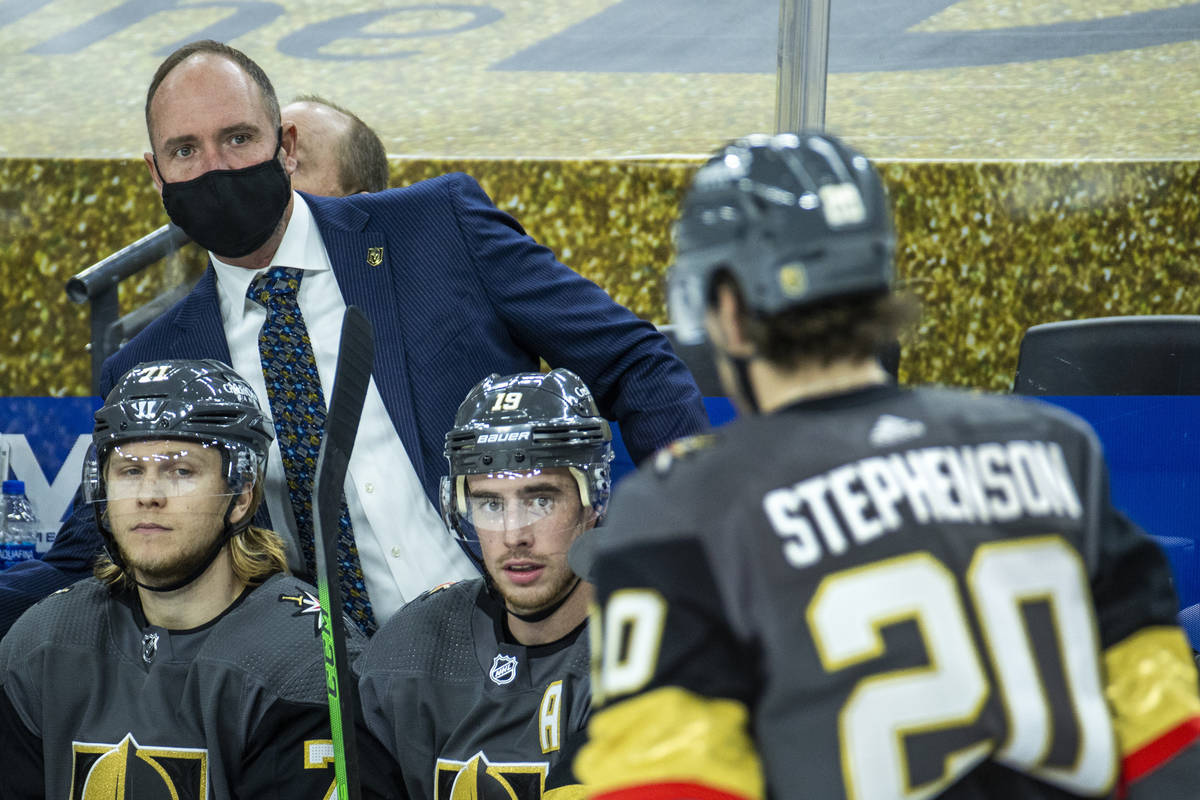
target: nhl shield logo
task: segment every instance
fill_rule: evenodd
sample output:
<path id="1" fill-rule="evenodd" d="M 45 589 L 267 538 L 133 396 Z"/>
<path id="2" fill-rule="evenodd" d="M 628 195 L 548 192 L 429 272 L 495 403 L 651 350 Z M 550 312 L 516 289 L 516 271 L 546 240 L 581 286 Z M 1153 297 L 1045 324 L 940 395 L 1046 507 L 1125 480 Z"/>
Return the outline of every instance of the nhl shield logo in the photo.
<path id="1" fill-rule="evenodd" d="M 384 247 L 368 247 L 366 259 L 368 265 L 372 267 L 376 267 L 383 263 Z"/>
<path id="2" fill-rule="evenodd" d="M 156 654 L 159 640 L 159 633 L 148 633 L 143 636 L 142 647 L 142 655 L 143 661 L 147 664 L 152 663 Z"/>
<path id="3" fill-rule="evenodd" d="M 503 654 L 497 654 L 494 658 L 489 674 L 492 681 L 498 685 L 505 685 L 511 683 L 515 678 L 517 671 L 518 662 L 515 656 Z"/>

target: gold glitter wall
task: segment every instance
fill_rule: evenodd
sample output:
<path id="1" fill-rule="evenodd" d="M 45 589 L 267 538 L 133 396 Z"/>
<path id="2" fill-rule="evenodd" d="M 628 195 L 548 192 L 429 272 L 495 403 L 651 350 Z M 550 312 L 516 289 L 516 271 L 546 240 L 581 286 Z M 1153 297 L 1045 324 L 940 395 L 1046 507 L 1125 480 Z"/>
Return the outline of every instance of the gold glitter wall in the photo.
<path id="1" fill-rule="evenodd" d="M 1057 320 L 1112 315 L 1200 313 L 1200 162 L 1093 162 L 893 163 L 884 167 L 897 215 L 899 276 L 924 305 L 924 314 L 902 350 L 901 379 L 1001 390 L 1010 389 L 1022 333 L 1031 325 Z"/>
<path id="2" fill-rule="evenodd" d="M 130 160 L 80 160 L 60 159 L 0 159 L 0 306 L 4 312 L 0 351 L 0 396 L 66 396 L 90 394 L 89 318 L 87 306 L 70 303 L 63 288 L 71 275 L 165 223 L 167 218 L 142 162 Z M 122 283 L 120 293 L 122 314 L 152 299 L 164 288 L 198 274 L 206 257 L 191 245 L 181 253 Z"/>
<path id="3" fill-rule="evenodd" d="M 898 217 L 898 275 L 924 305 L 922 320 L 903 345 L 901 379 L 1005 391 L 1011 384 L 1020 336 L 1029 325 L 1060 319 L 1123 314 L 1200 314 L 1200 172 L 1200 161 L 974 162 L 907 161 L 882 163 Z M 0 159 L 0 303 L 5 311 L 0 350 L 0 395 L 87 395 L 90 384 L 87 307 L 70 303 L 62 289 L 70 275 L 164 223 L 165 214 L 139 160 Z M 421 160 L 392 161 L 392 184 L 397 186 L 456 169 L 475 175 L 501 208 L 515 215 L 534 237 L 645 319 L 664 323 L 663 275 L 671 257 L 669 226 L 696 160 Z M 122 285 L 121 310 L 125 313 L 178 282 L 194 279 L 203 265 L 203 254 L 193 246 Z"/>

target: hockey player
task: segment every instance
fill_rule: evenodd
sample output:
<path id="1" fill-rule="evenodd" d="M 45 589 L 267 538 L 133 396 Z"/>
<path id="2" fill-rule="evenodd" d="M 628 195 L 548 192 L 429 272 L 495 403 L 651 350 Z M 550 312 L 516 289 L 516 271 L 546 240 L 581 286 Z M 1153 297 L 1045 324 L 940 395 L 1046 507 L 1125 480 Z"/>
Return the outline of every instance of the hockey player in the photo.
<path id="1" fill-rule="evenodd" d="M 582 796 L 570 772 L 570 760 L 582 734 L 589 708 L 587 610 L 593 591 L 569 569 L 566 558 L 569 545 L 604 516 L 610 489 L 611 433 L 585 384 L 571 371 L 556 368 L 547 374 L 493 375 L 475 386 L 458 409 L 453 429 L 445 436 L 449 473 L 442 481 L 441 502 L 446 525 L 477 555 L 485 577 L 435 588 L 402 608 L 373 638 L 359 663 L 361 698 L 367 724 L 400 763 L 409 796 L 439 800 L 492 797 L 525 800 Z"/>
<path id="2" fill-rule="evenodd" d="M 332 748 L 315 589 L 287 575 L 284 545 L 276 534 L 249 524 L 262 498 L 262 473 L 273 432 L 247 382 L 217 361 L 163 361 L 138 365 L 121 379 L 95 416 L 94 447 L 85 464 L 84 487 L 104 536 L 106 553 L 91 577 L 48 597 L 25 613 L 0 643 L 0 734 L 5 750 L 0 771 L 0 798 L 121 798 L 195 800 L 235 798 L 324 799 L 333 791 Z M 391 759 L 367 736 L 358 737 L 367 797 L 400 796 Z M 355 634 L 349 651 L 361 652 L 362 639 Z"/>
<path id="3" fill-rule="evenodd" d="M 670 280 L 671 312 L 682 338 L 710 340 L 724 386 L 744 411 L 742 418 L 705 439 L 674 446 L 622 485 L 590 566 L 577 567 L 595 584 L 602 622 L 592 636 L 603 642 L 588 740 L 574 768 L 595 798 L 952 798 L 1195 798 L 1200 767 L 1200 698 L 1189 646 L 1173 619 L 1177 608 L 1164 558 L 1146 536 L 1110 505 L 1105 466 L 1094 434 L 1075 417 L 1034 401 L 933 389 L 904 389 L 887 380 L 872 355 L 904 316 L 891 290 L 894 242 L 889 207 L 879 176 L 866 158 L 828 135 L 755 136 L 729 144 L 697 172 L 677 228 L 678 259 Z"/>

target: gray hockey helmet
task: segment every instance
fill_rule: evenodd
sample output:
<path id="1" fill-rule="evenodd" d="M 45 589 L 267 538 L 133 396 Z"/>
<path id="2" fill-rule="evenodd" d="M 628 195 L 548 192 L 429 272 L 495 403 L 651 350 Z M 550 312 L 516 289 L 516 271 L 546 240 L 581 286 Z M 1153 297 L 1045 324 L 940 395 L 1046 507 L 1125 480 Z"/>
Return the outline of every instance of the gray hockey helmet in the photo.
<path id="1" fill-rule="evenodd" d="M 475 386 L 457 410 L 454 426 L 446 435 L 445 455 L 449 463 L 449 475 L 442 479 L 441 500 L 443 518 L 452 532 L 468 542 L 474 539 L 463 517 L 466 511 L 465 479 L 467 475 L 525 471 L 563 467 L 568 468 L 578 484 L 581 503 L 603 517 L 611 490 L 610 463 L 613 457 L 610 425 L 600 414 L 589 389 L 575 373 L 561 367 L 546 373 L 522 373 L 503 377 L 495 373 Z"/>
<path id="2" fill-rule="evenodd" d="M 84 498 L 98 504 L 97 515 L 102 516 L 101 505 L 105 497 L 103 467 L 111 450 L 124 443 L 143 440 L 185 440 L 220 448 L 230 493 L 238 493 L 262 479 L 270 444 L 274 436 L 272 424 L 262 413 L 256 395 L 248 383 L 228 365 L 215 360 L 165 360 L 138 364 L 120 379 L 94 417 L 93 445 L 84 464 Z"/>
<path id="3" fill-rule="evenodd" d="M 805 131 L 797 134 L 753 135 L 727 144 L 696 173 L 675 229 L 677 257 L 670 274 L 668 300 L 670 316 L 682 344 L 698 344 L 705 339 L 704 316 L 712 281 L 719 270 L 729 271 L 752 313 L 768 315 L 841 297 L 889 290 L 892 283 L 895 240 L 889 203 L 880 176 L 867 158 L 828 134 Z"/>

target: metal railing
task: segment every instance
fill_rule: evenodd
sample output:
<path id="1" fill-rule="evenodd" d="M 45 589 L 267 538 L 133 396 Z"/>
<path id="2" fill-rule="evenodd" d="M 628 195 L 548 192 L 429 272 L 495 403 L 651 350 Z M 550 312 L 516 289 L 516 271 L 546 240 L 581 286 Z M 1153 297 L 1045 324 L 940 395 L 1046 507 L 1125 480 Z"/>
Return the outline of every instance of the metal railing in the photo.
<path id="1" fill-rule="evenodd" d="M 151 264 L 175 252 L 191 240 L 184 232 L 173 224 L 168 224 L 86 268 L 68 280 L 65 287 L 67 295 L 74 303 L 90 303 L 90 319 L 91 387 L 93 394 L 99 394 L 99 382 L 103 361 L 125 342 L 182 297 L 191 288 L 185 284 L 173 287 L 146 304 L 123 316 L 119 316 L 118 287 L 122 280 L 139 272 Z"/>
<path id="2" fill-rule="evenodd" d="M 805 129 L 823 130 L 825 126 L 825 107 L 827 83 L 831 0 L 781 0 L 779 31 L 776 108 L 776 132 L 794 132 Z"/>

